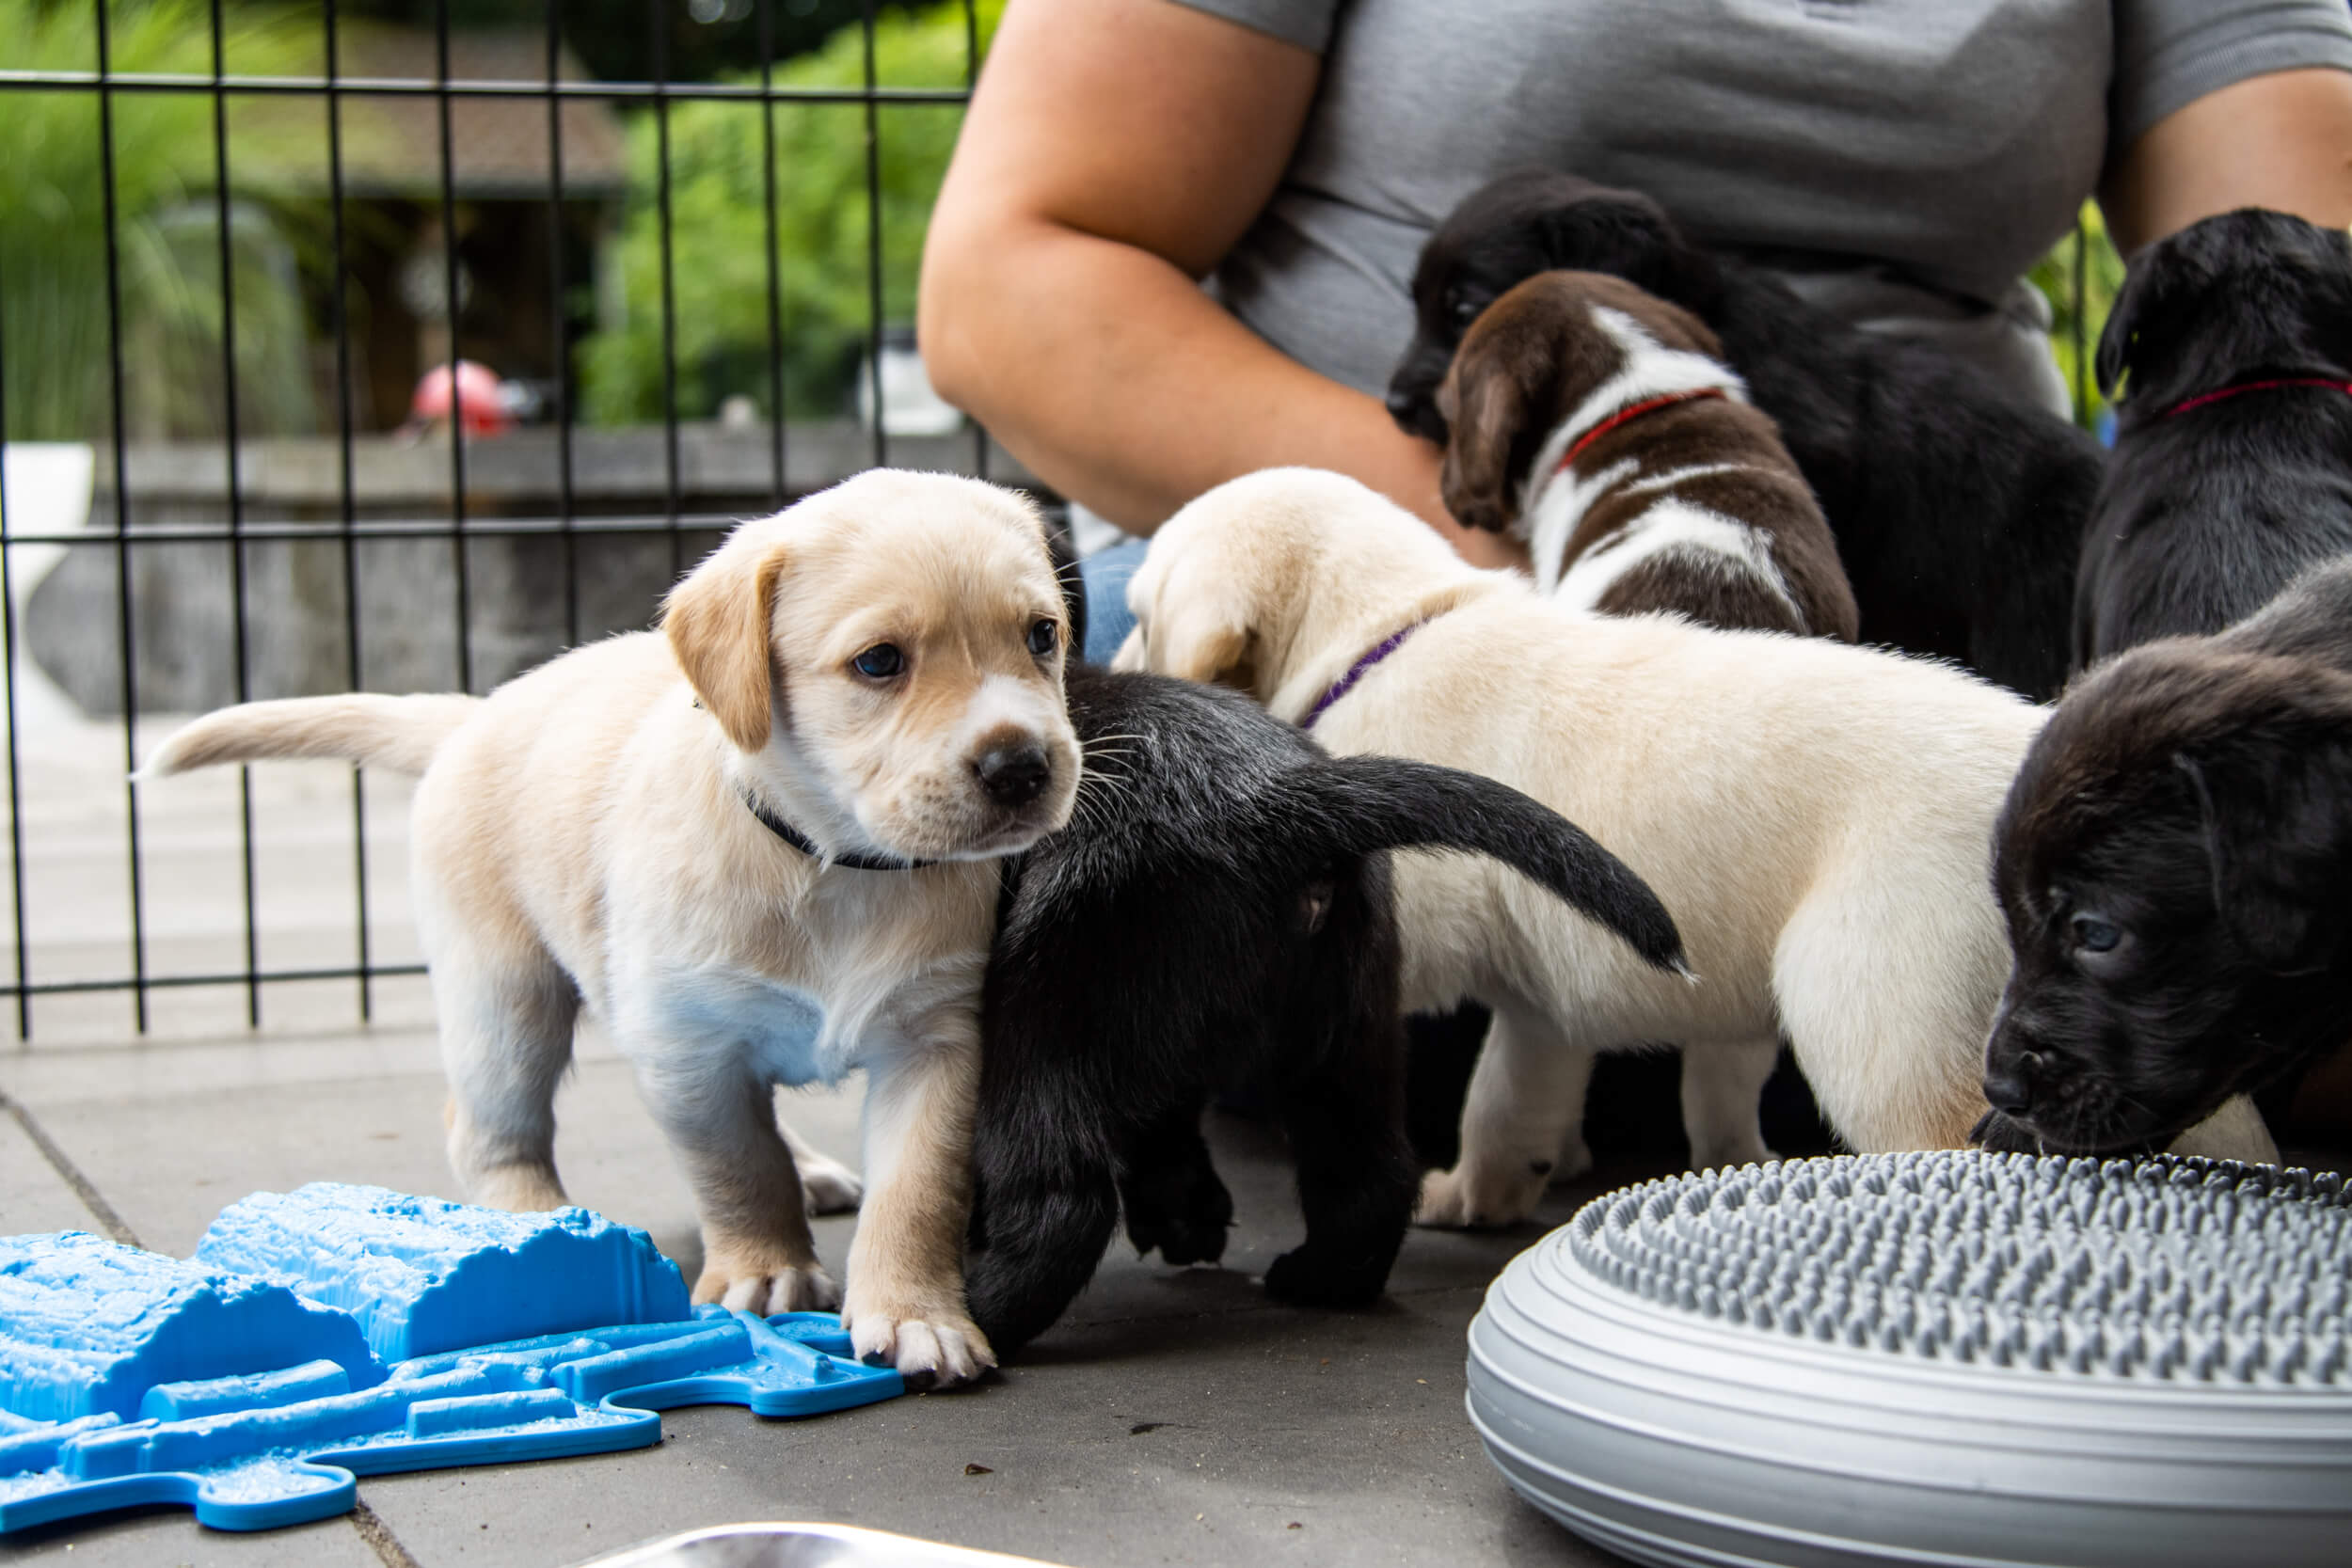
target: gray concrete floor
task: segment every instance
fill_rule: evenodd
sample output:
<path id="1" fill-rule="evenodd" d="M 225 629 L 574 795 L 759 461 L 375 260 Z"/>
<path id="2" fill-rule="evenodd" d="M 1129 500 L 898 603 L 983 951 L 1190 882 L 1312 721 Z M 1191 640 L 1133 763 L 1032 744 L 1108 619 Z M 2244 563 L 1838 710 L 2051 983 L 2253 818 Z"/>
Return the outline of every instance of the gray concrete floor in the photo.
<path id="1" fill-rule="evenodd" d="M 1279 1138 L 1242 1119 L 1213 1114 L 1212 1139 L 1240 1211 L 1226 1268 L 1172 1270 L 1116 1246 L 1090 1291 L 1013 1368 L 969 1393 L 911 1398 L 810 1421 L 764 1421 L 732 1406 L 669 1411 L 659 1448 L 627 1454 L 361 1480 L 362 1515 L 249 1537 L 210 1532 L 178 1511 L 151 1511 L 36 1531 L 0 1545 L 0 1563 L 564 1565 L 676 1528 L 755 1519 L 825 1519 L 1071 1563 L 1602 1563 L 1615 1560 L 1577 1542 L 1506 1491 L 1463 1415 L 1463 1332 L 1491 1275 L 1539 1231 L 1490 1238 L 1415 1232 L 1379 1307 L 1353 1314 L 1273 1307 L 1252 1280 L 1299 1228 Z M 452 1190 L 439 1148 L 440 1073 L 428 1032 L 389 1028 L 34 1049 L 0 1055 L 0 1232 L 82 1227 L 185 1256 L 219 1207 L 248 1192 L 332 1178 L 431 1194 Z M 562 1168 L 575 1198 L 649 1232 L 691 1275 L 699 1262 L 690 1199 L 618 1059 L 591 1037 L 560 1101 Z M 844 1093 L 784 1095 L 782 1112 L 824 1149 L 856 1159 L 855 1085 Z M 850 1223 L 819 1221 L 819 1250 L 838 1269 Z M 1564 1220 L 1590 1185 L 1556 1194 L 1546 1218 Z"/>

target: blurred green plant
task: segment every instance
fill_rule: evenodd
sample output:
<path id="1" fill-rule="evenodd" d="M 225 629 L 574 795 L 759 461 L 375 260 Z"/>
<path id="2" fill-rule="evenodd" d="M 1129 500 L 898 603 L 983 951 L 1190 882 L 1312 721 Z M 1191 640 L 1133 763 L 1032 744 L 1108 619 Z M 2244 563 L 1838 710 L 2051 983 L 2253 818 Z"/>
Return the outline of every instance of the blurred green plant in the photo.
<path id="1" fill-rule="evenodd" d="M 759 106 L 693 102 L 669 108 L 673 267 L 678 415 L 709 418 L 729 396 L 747 396 L 765 413 L 771 401 L 765 183 Z M 844 411 L 870 325 L 866 106 L 850 102 L 777 103 L 773 108 L 779 321 L 787 415 L 821 418 Z M 630 123 L 630 197 L 620 233 L 606 259 L 602 327 L 580 341 L 577 361 L 586 419 L 611 424 L 661 418 L 664 386 L 658 124 L 648 109 Z M 883 104 L 877 110 L 882 254 L 882 311 L 884 325 L 911 324 L 925 228 L 962 119 L 961 104 Z M 891 87 L 962 87 L 972 64 L 963 0 L 914 11 L 883 13 L 874 27 L 875 79 Z M 857 88 L 866 81 L 862 27 L 842 27 L 818 51 L 776 69 L 774 81 L 787 87 Z M 976 24 L 982 51 L 993 32 L 1003 0 L 980 0 Z"/>
<path id="2" fill-rule="evenodd" d="M 112 432 L 109 319 L 99 96 L 90 89 L 9 92 L 0 131 L 0 372 L 5 374 L 7 434 L 12 439 L 93 439 Z M 212 102 L 202 93 L 143 92 L 114 95 L 113 150 L 126 423 L 133 436 L 217 436 L 224 427 L 223 314 Z M 316 423 L 305 317 L 287 229 L 301 226 L 277 136 L 230 133 L 230 214 L 238 408 L 243 431 L 256 435 L 303 432 Z M 211 72 L 211 15 L 200 0 L 125 0 L 110 9 L 109 66 L 119 72 Z M 98 63 L 92 6 L 0 0 L 0 33 L 11 69 L 89 71 Z M 277 14 L 230 8 L 223 21 L 232 71 L 287 74 L 315 68 L 314 50 Z"/>
<path id="3" fill-rule="evenodd" d="M 2111 242 L 2096 202 L 2086 202 L 2081 207 L 2076 229 L 2030 270 L 2029 277 L 2050 302 L 2054 317 L 2052 342 L 2058 362 L 2074 403 L 2075 420 L 2087 428 L 2094 427 L 2108 405 L 2088 361 L 2095 356 L 2099 338 L 2125 274 L 2124 262 Z M 2078 323 L 2081 357 L 2077 358 Z"/>

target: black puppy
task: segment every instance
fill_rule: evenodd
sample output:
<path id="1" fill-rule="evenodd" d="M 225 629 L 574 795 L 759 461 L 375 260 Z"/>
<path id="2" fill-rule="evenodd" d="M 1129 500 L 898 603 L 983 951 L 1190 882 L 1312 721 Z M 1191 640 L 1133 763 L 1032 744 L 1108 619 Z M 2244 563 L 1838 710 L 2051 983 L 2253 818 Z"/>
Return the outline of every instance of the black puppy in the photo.
<path id="1" fill-rule="evenodd" d="M 1714 330 L 1758 407 L 1771 416 L 1827 516 L 1860 610 L 1862 640 L 1959 659 L 1985 676 L 2038 700 L 2056 694 L 2068 671 L 2070 620 L 2082 533 L 2104 462 L 2097 441 L 2059 418 L 2022 404 L 1938 348 L 1853 329 L 1764 272 L 1693 245 L 1650 198 L 1546 170 L 1502 177 L 1468 198 L 1424 245 L 1413 281 L 1417 331 L 1392 379 L 1388 406 L 1403 429 L 1442 443 L 1449 435 L 1435 396 L 1465 328 L 1489 304 L 1534 273 L 1562 268 L 1612 273 L 1693 313 Z"/>
<path id="2" fill-rule="evenodd" d="M 1990 1147 L 2090 1152 L 2163 1146 L 2222 1102 L 2343 1045 L 2352 1034 L 2352 561 L 2313 570 L 2256 616 L 2217 636 L 2158 641 L 2101 664 L 2068 691 L 2025 761 L 1996 828 L 1994 873 L 2016 963 L 1989 1040 L 1985 1089 L 1994 1112 L 1979 1133 Z"/>
<path id="3" fill-rule="evenodd" d="M 1010 874 L 984 992 L 982 1076 L 974 1142 L 977 1186 L 967 1286 L 971 1312 L 1000 1354 L 1009 1354 L 1052 1323 L 1093 1275 L 1122 1207 L 1131 1240 L 1176 1263 L 1219 1258 L 1232 1207 L 1200 1137 L 1199 1119 L 1210 1092 L 1246 1084 L 1270 1097 L 1293 1145 L 1308 1239 L 1268 1269 L 1264 1287 L 1276 1299 L 1316 1306 L 1365 1304 L 1380 1292 L 1409 1220 L 1421 1172 L 1405 1137 L 1397 942 L 1387 850 L 1419 846 L 1468 850 L 1501 858 L 1617 932 L 1654 965 L 1678 966 L 1681 947 L 1671 918 L 1638 877 L 1567 821 L 1515 789 L 1457 770 L 1375 755 L 1332 759 L 1302 733 L 1226 689 L 1078 666 L 1067 677 L 1071 715 L 1086 754 L 1073 822 L 1027 853 Z"/>
<path id="4" fill-rule="evenodd" d="M 2260 608 L 2308 565 L 2352 550 L 2352 244 L 2345 235 L 2277 212 L 2249 209 L 2208 218 L 2151 246 L 2135 260 L 2100 341 L 2097 372 L 2109 391 L 2124 374 L 2116 451 L 2085 539 L 2075 626 L 2076 652 L 2082 663 L 2158 637 L 2215 632 Z"/>

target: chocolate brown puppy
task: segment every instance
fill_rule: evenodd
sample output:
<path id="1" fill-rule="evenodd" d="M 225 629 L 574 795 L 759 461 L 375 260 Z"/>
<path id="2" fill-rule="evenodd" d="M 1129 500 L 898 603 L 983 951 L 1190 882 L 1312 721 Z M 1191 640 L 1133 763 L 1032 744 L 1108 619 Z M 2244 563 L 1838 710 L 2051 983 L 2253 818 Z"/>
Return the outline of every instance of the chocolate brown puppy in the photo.
<path id="1" fill-rule="evenodd" d="M 1468 330 L 1437 397 L 1451 431 L 1440 483 L 1448 509 L 1466 525 L 1510 532 L 1529 543 L 1539 587 L 1566 604 L 1604 613 L 1678 612 L 1709 626 L 1855 639 L 1859 616 L 1825 518 L 1770 419 L 1748 404 L 1745 385 L 1722 360 L 1721 343 L 1694 316 L 1613 276 L 1565 270 L 1543 272 L 1503 293 Z"/>
<path id="2" fill-rule="evenodd" d="M 2016 962 L 1989 1040 L 1985 1089 L 1994 1111 L 1980 1133 L 1994 1147 L 2093 1152 L 2157 1146 L 2218 1105 L 2342 1045 L 2352 1027 L 2352 562 L 2335 562 L 2306 574 L 2263 611 L 2217 636 L 2156 641 L 2104 662 L 2068 692 L 2026 756 L 1997 824 L 1995 879 Z"/>

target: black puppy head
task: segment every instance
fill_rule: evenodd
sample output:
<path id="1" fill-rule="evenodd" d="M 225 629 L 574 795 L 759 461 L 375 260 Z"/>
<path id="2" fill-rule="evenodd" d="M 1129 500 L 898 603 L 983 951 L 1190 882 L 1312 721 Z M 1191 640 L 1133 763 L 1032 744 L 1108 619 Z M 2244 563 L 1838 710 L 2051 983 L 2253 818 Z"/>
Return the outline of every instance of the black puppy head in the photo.
<path id="1" fill-rule="evenodd" d="M 1414 336 L 1391 380 L 1387 402 L 1394 420 L 1406 431 L 1442 443 L 1449 424 L 1437 406 L 1437 394 L 1454 352 L 1471 322 L 1502 293 L 1540 271 L 1571 269 L 1612 274 L 1705 316 L 1712 309 L 1718 278 L 1712 260 L 1686 241 L 1660 205 L 1645 196 L 1548 170 L 1525 170 L 1502 176 L 1467 198 L 1423 245 L 1412 285 L 1416 321 Z"/>
<path id="2" fill-rule="evenodd" d="M 2131 376 L 2123 399 L 2126 409 L 2154 415 L 2191 396 L 2265 374 L 2345 374 L 2352 370 L 2352 245 L 2344 231 L 2323 229 L 2286 214 L 2250 208 L 2206 218 L 2145 248 L 2135 258 L 2100 339 L 2096 363 L 2101 388 L 2111 394 L 2127 371 Z"/>
<path id="3" fill-rule="evenodd" d="M 2020 768 L 1996 830 L 1994 877 L 2015 962 L 1988 1045 L 1985 1090 L 1994 1107 L 2052 1149 L 2084 1152 L 2162 1145 L 2242 1091 L 2312 1052 L 2342 1043 L 2352 861 L 2352 683 L 2290 660 L 2221 652 L 2198 640 L 2154 643 L 2103 667 L 2068 694 Z"/>
<path id="4" fill-rule="evenodd" d="M 1450 514 L 1464 526 L 1503 532 L 1520 515 L 1520 483 L 1553 429 L 1626 366 L 1626 350 L 1597 312 L 1606 309 L 1631 322 L 1636 329 L 1665 348 L 1721 358 L 1720 342 L 1697 318 L 1614 276 L 1555 269 L 1541 273 L 1511 288 L 1480 315 L 1466 333 L 1438 392 L 1437 404 L 1451 431 L 1440 474 L 1441 497 Z"/>

